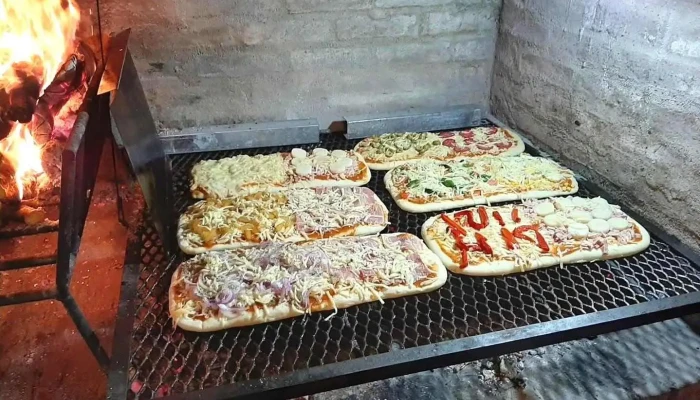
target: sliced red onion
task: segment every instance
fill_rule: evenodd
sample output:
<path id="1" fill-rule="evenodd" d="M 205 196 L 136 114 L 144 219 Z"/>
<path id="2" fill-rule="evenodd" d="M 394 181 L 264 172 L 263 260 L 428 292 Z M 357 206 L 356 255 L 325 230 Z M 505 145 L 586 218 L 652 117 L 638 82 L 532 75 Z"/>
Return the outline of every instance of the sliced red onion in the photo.
<path id="1" fill-rule="evenodd" d="M 220 304 L 219 306 L 218 304 L 218 309 L 221 313 L 223 315 L 229 318 L 235 317 L 237 315 L 244 310 L 244 308 L 238 307 L 230 307 L 226 305 L 222 304 Z"/>
<path id="2" fill-rule="evenodd" d="M 227 304 L 231 303 L 234 299 L 235 297 L 235 293 L 230 289 L 225 288 L 216 297 L 214 303 L 218 305 Z"/>

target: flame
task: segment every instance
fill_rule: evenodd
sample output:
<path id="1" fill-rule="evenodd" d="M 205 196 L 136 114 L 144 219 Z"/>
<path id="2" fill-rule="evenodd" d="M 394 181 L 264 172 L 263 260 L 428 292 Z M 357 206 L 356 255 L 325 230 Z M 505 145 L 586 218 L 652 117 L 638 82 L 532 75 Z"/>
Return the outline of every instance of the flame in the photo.
<path id="1" fill-rule="evenodd" d="M 7 138 L 0 142 L 0 151 L 7 160 L 15 169 L 15 180 L 18 189 L 19 199 L 22 199 L 24 194 L 24 180 L 29 176 L 36 176 L 44 173 L 41 161 L 41 149 L 35 141 L 27 125 L 23 124 L 16 124 Z"/>
<path id="2" fill-rule="evenodd" d="M 80 19 L 80 12 L 74 0 L 0 0 L 0 87 L 7 92 L 15 85 L 22 84 L 21 75 L 30 75 L 38 79 L 41 86 L 41 94 L 49 86 L 65 60 L 74 50 L 76 33 Z M 21 124 L 17 124 L 12 127 L 10 134 L 0 144 L 0 152 L 15 170 L 15 176 L 21 199 L 23 195 L 23 180 L 44 173 L 41 163 L 41 150 L 28 127 Z"/>

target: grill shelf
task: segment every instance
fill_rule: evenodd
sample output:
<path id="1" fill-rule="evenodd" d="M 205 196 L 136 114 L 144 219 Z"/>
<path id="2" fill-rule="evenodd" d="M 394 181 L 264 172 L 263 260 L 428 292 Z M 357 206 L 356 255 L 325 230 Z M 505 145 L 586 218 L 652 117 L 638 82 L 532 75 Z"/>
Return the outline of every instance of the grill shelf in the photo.
<path id="1" fill-rule="evenodd" d="M 327 312 L 257 326 L 208 334 L 190 333 L 174 328 L 168 313 L 168 290 L 171 274 L 184 255 L 168 259 L 154 228 L 146 225 L 141 234 L 139 271 L 130 273 L 136 282 L 134 314 L 124 320 L 134 323 L 121 332 L 131 332 L 131 336 L 114 339 L 129 341 L 129 362 L 115 368 L 128 369 L 127 385 L 110 389 L 121 398 L 148 398 L 170 394 L 175 398 L 218 398 L 268 396 L 290 397 L 505 353 L 622 329 L 684 314 L 700 303 L 700 268 L 653 233 L 650 248 L 637 256 L 607 261 L 548 268 L 505 277 L 475 278 L 450 274 L 446 284 L 433 293 L 362 305 L 343 310 L 326 322 Z M 181 212 L 194 201 L 189 196 L 189 172 L 194 163 L 203 159 L 216 159 L 241 154 L 251 155 L 287 151 L 292 147 L 187 154 L 171 156 L 177 211 Z M 421 223 L 437 213 L 412 214 L 398 209 L 383 185 L 384 172 L 373 171 L 373 179 L 366 185 L 376 192 L 389 209 L 390 221 L 389 232 L 409 232 L 420 236 Z M 319 145 L 331 149 L 350 149 L 358 142 L 339 135 L 324 135 Z M 578 196 L 594 196 L 586 182 L 582 182 Z M 297 146 L 311 149 L 317 145 Z"/>

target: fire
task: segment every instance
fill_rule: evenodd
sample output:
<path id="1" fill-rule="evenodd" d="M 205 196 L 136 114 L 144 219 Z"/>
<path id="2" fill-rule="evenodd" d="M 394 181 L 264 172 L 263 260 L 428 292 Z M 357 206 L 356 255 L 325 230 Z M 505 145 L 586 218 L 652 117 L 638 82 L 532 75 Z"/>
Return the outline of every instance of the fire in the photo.
<path id="1" fill-rule="evenodd" d="M 40 95 L 51 82 L 63 63 L 75 48 L 75 37 L 80 19 L 80 12 L 73 0 L 0 0 L 0 87 L 9 93 L 10 89 L 25 82 L 28 76 L 36 79 L 41 87 Z M 35 141 L 28 127 L 22 124 L 14 124 L 10 133 L 0 144 L 0 153 L 11 164 L 15 171 L 15 178 L 21 198 L 23 194 L 23 181 L 43 173 L 41 162 L 41 150 Z"/>

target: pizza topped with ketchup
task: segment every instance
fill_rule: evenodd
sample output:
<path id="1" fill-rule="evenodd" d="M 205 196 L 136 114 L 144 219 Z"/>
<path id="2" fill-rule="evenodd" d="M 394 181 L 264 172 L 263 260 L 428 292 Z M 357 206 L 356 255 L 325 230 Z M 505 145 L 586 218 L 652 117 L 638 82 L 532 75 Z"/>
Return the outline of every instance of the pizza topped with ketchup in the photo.
<path id="1" fill-rule="evenodd" d="M 422 159 L 447 160 L 479 157 L 484 156 L 507 156 L 521 154 L 524 150 L 524 143 L 518 135 L 498 127 L 479 127 L 456 131 L 449 131 L 438 133 L 392 133 L 366 138 L 359 142 L 355 147 L 355 151 L 363 156 L 367 164 L 371 169 L 380 170 L 387 170 L 408 162 Z"/>
<path id="2" fill-rule="evenodd" d="M 642 226 L 614 205 L 599 197 L 591 198 L 569 197 L 526 201 L 521 204 L 495 207 L 476 207 L 449 214 L 442 214 L 428 220 L 423 226 L 422 235 L 429 248 L 434 251 L 452 272 L 470 275 L 502 275 L 551 266 L 623 257 L 635 254 L 644 250 L 649 246 L 650 236 Z"/>

